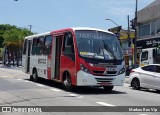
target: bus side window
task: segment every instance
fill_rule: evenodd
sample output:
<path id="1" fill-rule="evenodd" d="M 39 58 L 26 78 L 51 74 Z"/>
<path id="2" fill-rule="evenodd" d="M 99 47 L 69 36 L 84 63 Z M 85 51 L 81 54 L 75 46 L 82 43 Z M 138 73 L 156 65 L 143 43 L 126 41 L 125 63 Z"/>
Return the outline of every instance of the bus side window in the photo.
<path id="1" fill-rule="evenodd" d="M 37 38 L 33 38 L 32 49 L 32 55 L 38 54 L 37 53 Z"/>
<path id="2" fill-rule="evenodd" d="M 42 55 L 44 50 L 44 36 L 40 37 L 39 36 L 37 43 L 37 55 Z"/>
<path id="3" fill-rule="evenodd" d="M 74 54 L 74 49 L 73 38 L 71 32 L 66 32 L 68 33 L 65 33 L 64 39 L 65 43 L 64 46 L 65 44 L 64 50 L 64 54 Z"/>
<path id="4" fill-rule="evenodd" d="M 75 55 L 74 48 L 73 37 L 71 32 L 66 32 L 64 36 L 63 50 L 64 55 L 70 56 L 69 57 L 73 60 L 75 60 Z"/>
<path id="5" fill-rule="evenodd" d="M 50 35 L 48 36 L 46 36 L 45 39 L 45 45 L 43 50 L 45 51 L 43 51 L 44 55 L 49 55 L 51 52 L 52 40 L 52 36 Z"/>
<path id="6" fill-rule="evenodd" d="M 26 53 L 27 47 L 27 38 L 24 43 L 23 50 L 23 55 L 27 54 Z"/>

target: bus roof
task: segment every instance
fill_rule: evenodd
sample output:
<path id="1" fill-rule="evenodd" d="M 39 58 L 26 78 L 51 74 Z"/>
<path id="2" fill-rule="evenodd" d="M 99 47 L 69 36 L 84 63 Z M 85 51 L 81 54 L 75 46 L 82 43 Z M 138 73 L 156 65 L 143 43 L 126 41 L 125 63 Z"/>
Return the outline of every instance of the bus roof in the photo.
<path id="1" fill-rule="evenodd" d="M 83 27 L 75 27 L 71 29 L 76 30 L 92 30 L 101 31 L 113 34 L 112 32 L 106 30 L 95 28 Z"/>
<path id="2" fill-rule="evenodd" d="M 41 36 L 50 35 L 50 32 L 44 32 L 46 33 L 42 33 L 29 36 L 25 37 L 25 39 L 30 39 Z"/>
<path id="3" fill-rule="evenodd" d="M 66 30 L 71 30 L 72 29 L 73 31 L 80 30 L 93 30 L 105 32 L 112 34 L 113 34 L 113 33 L 106 30 L 94 28 L 86 27 L 72 27 L 74 28 L 68 28 L 57 30 L 55 30 L 48 32 L 38 34 L 25 37 L 25 39 L 32 39 L 36 37 L 48 35 L 50 35 L 50 33 L 55 32 Z"/>

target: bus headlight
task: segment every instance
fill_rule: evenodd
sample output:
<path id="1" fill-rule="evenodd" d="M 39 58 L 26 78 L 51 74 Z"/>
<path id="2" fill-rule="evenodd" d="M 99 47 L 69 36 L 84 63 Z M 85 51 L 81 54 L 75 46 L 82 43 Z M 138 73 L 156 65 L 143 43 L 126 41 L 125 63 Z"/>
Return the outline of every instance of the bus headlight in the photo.
<path id="1" fill-rule="evenodd" d="M 119 75 L 124 73 L 125 71 L 125 66 L 123 66 L 122 70 L 121 68 L 118 74 Z"/>
<path id="2" fill-rule="evenodd" d="M 80 64 L 80 66 L 81 70 L 87 73 L 90 73 L 89 69 L 87 68 L 82 64 Z"/>

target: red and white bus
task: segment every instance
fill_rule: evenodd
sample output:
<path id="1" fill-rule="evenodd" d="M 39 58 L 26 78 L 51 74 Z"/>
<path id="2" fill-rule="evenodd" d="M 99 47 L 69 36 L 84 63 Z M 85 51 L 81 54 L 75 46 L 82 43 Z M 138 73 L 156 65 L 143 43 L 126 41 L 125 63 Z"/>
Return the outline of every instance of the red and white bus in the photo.
<path id="1" fill-rule="evenodd" d="M 118 40 L 116 36 L 112 33 L 104 30 L 93 28 L 68 28 L 66 29 L 58 30 L 36 35 L 29 36 L 25 38 L 22 60 L 22 68 L 24 72 L 30 74 L 30 80 L 37 81 L 39 77 L 54 81 L 61 82 L 66 88 L 66 90 L 71 90 L 75 86 L 99 86 L 104 88 L 105 90 L 110 91 L 112 90 L 114 86 L 121 86 L 124 84 L 125 76 L 125 64 L 121 48 Z"/>

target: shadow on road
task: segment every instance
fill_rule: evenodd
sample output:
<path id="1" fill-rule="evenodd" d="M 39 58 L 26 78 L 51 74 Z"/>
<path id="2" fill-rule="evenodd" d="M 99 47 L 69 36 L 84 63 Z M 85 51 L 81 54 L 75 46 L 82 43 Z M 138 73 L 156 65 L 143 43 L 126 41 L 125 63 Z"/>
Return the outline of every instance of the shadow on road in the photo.
<path id="1" fill-rule="evenodd" d="M 101 87 L 74 87 L 73 91 L 72 92 L 74 93 L 87 95 L 92 94 L 97 94 L 95 95 L 102 94 L 128 94 L 126 92 L 118 91 L 113 89 L 111 92 L 107 92 Z M 38 83 L 51 87 L 57 88 L 63 90 L 65 90 L 64 86 L 63 88 L 61 83 L 59 83 L 49 80 L 41 79 L 39 79 Z M 24 80 L 28 80 L 30 79 L 26 79 Z"/>

